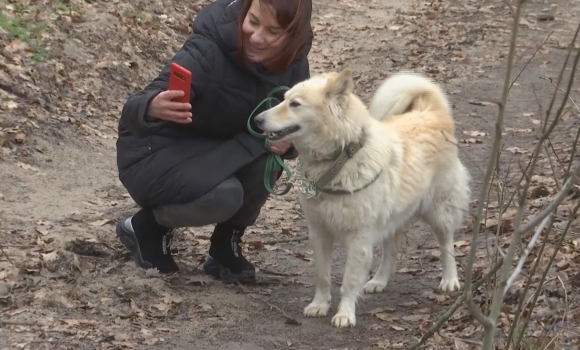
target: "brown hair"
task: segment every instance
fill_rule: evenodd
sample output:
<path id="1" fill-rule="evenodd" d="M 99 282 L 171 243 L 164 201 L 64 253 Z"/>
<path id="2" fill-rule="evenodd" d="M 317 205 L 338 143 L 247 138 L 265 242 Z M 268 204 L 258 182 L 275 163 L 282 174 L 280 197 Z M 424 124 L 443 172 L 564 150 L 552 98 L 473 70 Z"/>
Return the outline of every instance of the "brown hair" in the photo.
<path id="1" fill-rule="evenodd" d="M 311 26 L 312 4 L 311 0 L 255 0 L 269 6 L 275 13 L 278 24 L 283 28 L 286 35 L 286 42 L 281 52 L 275 57 L 262 64 L 269 70 L 274 73 L 280 73 L 289 68 L 296 59 L 300 56 L 311 40 L 312 33 Z M 254 0 L 244 0 L 240 14 L 238 28 L 238 55 L 244 58 L 243 22 Z"/>

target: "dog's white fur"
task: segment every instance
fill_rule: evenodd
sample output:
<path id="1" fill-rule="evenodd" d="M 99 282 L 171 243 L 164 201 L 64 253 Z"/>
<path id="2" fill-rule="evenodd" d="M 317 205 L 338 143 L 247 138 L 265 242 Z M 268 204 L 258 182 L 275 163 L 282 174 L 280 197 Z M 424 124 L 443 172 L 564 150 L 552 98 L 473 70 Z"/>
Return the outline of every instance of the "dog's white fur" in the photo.
<path id="1" fill-rule="evenodd" d="M 439 288 L 443 291 L 452 291 L 460 289 L 454 254 L 454 232 L 460 225 L 468 208 L 470 193 L 468 172 L 458 157 L 454 123 L 446 96 L 440 87 L 422 75 L 411 73 L 399 73 L 384 81 L 375 94 L 368 109 L 353 92 L 352 71 L 346 69 L 341 72 L 317 75 L 295 86 L 286 93 L 284 102 L 256 116 L 257 124 L 266 132 L 277 132 L 291 126 L 300 126 L 299 130 L 287 136 L 299 152 L 303 170 L 311 180 L 316 180 L 329 169 L 334 160 L 330 156 L 353 141 L 361 140 L 364 145 L 345 165 L 328 187 L 355 192 L 344 195 L 322 193 L 316 199 L 299 194 L 299 200 L 307 220 L 310 241 L 313 247 L 316 276 L 316 288 L 313 300 L 304 310 L 304 316 L 327 316 L 331 299 L 331 258 L 334 242 L 342 242 L 347 248 L 346 264 L 341 290 L 341 301 L 331 323 L 336 327 L 355 326 L 355 305 L 360 292 L 375 293 L 384 291 L 395 266 L 399 242 L 406 227 L 415 219 L 421 219 L 430 225 L 440 245 L 443 271 Z M 382 241 L 383 254 L 379 269 L 370 281 L 365 281 L 373 259 L 373 246 Z M 380 177 L 364 190 L 356 191 L 369 183 L 382 171 Z"/>

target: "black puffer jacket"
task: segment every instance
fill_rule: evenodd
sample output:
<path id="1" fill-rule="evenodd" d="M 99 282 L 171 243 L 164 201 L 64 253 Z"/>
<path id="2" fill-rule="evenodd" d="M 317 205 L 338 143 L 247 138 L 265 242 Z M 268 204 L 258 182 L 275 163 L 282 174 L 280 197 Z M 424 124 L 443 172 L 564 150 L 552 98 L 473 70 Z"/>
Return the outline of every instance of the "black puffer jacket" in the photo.
<path id="1" fill-rule="evenodd" d="M 310 77 L 307 56 L 311 47 L 311 42 L 298 60 L 283 74 L 270 74 L 258 65 L 241 61 L 236 57 L 238 20 L 242 0 L 217 0 L 198 13 L 193 23 L 193 33 L 172 59 L 192 72 L 191 108 L 193 122 L 185 125 L 166 122 L 152 122 L 146 118 L 146 111 L 151 100 L 162 91 L 167 90 L 170 64 L 166 65 L 157 77 L 142 91 L 130 97 L 124 106 L 119 124 L 119 138 L 117 142 L 119 176 L 122 182 L 139 205 L 166 205 L 166 195 L 152 195 L 146 191 L 164 191 L 150 187 L 162 174 L 183 161 L 184 153 L 154 158 L 159 151 L 183 142 L 196 150 L 189 150 L 187 157 L 188 162 L 200 162 L 194 167 L 201 170 L 196 174 L 191 174 L 193 182 L 200 183 L 194 191 L 180 201 L 189 200 L 206 192 L 242 167 L 265 153 L 264 141 L 250 135 L 246 126 L 247 119 L 253 110 L 266 96 L 269 91 L 281 85 L 290 87 Z M 160 167 L 158 174 L 144 175 L 143 172 L 153 172 Z"/>

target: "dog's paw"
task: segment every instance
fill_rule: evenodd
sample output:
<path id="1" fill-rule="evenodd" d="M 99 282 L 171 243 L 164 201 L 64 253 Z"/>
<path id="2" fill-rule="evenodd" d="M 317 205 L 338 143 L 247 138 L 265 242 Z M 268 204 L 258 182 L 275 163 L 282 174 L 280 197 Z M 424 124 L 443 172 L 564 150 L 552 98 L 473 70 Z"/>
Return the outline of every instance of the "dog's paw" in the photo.
<path id="1" fill-rule="evenodd" d="M 460 289 L 460 285 L 459 281 L 457 277 L 451 277 L 453 278 L 442 279 L 440 285 L 439 284 L 439 289 L 444 292 L 452 292 Z"/>
<path id="2" fill-rule="evenodd" d="M 341 328 L 354 327 L 356 323 L 356 318 L 354 313 L 337 313 L 337 314 L 333 316 L 332 321 L 331 321 L 333 326 L 337 328 Z"/>
<path id="3" fill-rule="evenodd" d="M 368 294 L 379 293 L 383 292 L 384 291 L 386 287 L 386 283 L 383 283 L 372 279 L 365 284 L 364 288 L 364 292 Z"/>
<path id="4" fill-rule="evenodd" d="M 322 304 L 314 303 L 314 302 L 305 307 L 305 308 L 303 312 L 304 316 L 309 317 L 323 317 L 327 315 L 329 309 L 329 305 L 327 304 Z"/>

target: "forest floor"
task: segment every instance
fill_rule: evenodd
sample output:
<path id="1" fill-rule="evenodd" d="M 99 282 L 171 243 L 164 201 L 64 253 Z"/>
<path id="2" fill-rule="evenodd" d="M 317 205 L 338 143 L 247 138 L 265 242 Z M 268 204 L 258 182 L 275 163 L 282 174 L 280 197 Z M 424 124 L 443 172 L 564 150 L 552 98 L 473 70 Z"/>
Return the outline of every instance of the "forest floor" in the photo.
<path id="1" fill-rule="evenodd" d="M 0 9 L 0 248 L 0 349 L 340 349 L 403 348 L 413 343 L 458 296 L 441 294 L 437 289 L 442 270 L 436 240 L 422 224 L 410 229 L 399 257 L 396 275 L 383 294 L 364 295 L 357 309 L 357 327 L 337 331 L 329 323 L 337 304 L 344 262 L 344 249 L 337 247 L 333 267 L 333 305 L 328 318 L 306 319 L 301 313 L 314 294 L 312 254 L 295 192 L 268 200 L 256 225 L 246 234 L 247 254 L 259 269 L 260 284 L 244 287 L 224 285 L 203 275 L 200 269 L 207 252 L 211 228 L 181 230 L 173 242 L 181 272 L 169 277 L 139 270 L 115 237 L 114 224 L 138 209 L 117 178 L 115 144 L 118 119 L 126 97 L 147 84 L 189 35 L 192 18 L 209 1 L 141 0 L 1 0 Z M 355 74 L 356 91 L 366 103 L 383 78 L 404 68 L 424 72 L 443 85 L 451 100 L 457 124 L 460 155 L 473 176 L 473 203 L 474 207 L 490 152 L 497 106 L 477 101 L 501 99 L 512 14 L 502 0 L 443 0 L 425 1 L 369 0 L 314 1 L 315 40 L 310 56 L 312 73 L 351 68 Z M 529 0 L 520 26 L 514 75 L 522 71 L 513 86 L 507 110 L 502 159 L 508 188 L 515 188 L 519 164 L 525 164 L 538 136 L 542 119 L 554 89 L 549 79 L 557 79 L 580 14 L 580 1 Z M 530 349 L 555 336 L 561 350 L 579 341 L 580 229 L 574 224 L 530 323 L 526 339 Z M 570 150 L 579 124 L 579 110 L 571 108 L 550 140 L 551 156 L 542 156 L 532 185 L 539 193 L 528 211 L 530 215 L 554 195 L 570 159 L 557 156 Z M 480 327 L 462 307 L 425 346 L 430 349 L 471 349 L 480 337 Z M 507 295 L 498 336 L 500 349 L 523 283 L 520 279 Z M 456 251 L 462 284 L 472 224 L 470 218 L 456 235 Z M 486 247 L 490 240 L 482 239 L 474 276 L 480 277 L 490 265 Z M 482 237 L 497 228 L 497 214 L 483 223 Z M 487 290 L 479 289 L 475 300 L 484 306 Z M 576 83 L 570 95 L 580 101 L 580 89 Z M 571 210 L 571 201 L 558 211 L 563 217 Z M 509 240 L 509 227 L 503 226 L 502 244 Z"/>

